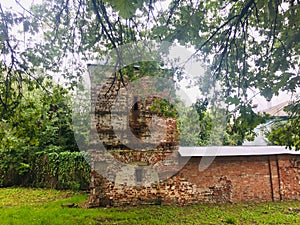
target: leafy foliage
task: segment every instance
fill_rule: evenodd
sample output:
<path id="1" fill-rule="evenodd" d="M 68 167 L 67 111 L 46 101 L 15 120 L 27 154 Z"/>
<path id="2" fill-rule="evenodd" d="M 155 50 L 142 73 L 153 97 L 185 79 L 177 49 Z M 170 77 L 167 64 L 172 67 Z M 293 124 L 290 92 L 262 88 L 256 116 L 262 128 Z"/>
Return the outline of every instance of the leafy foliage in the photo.
<path id="1" fill-rule="evenodd" d="M 262 115 L 254 113 L 250 105 L 244 106 L 240 106 L 243 107 L 239 110 L 240 114 L 238 117 L 233 119 L 230 117 L 227 118 L 228 120 L 224 127 L 217 127 L 218 123 L 223 122 L 217 118 L 213 111 L 208 108 L 208 103 L 206 99 L 203 100 L 199 99 L 189 108 L 183 109 L 183 113 L 181 113 L 181 116 L 178 121 L 178 125 L 180 132 L 180 144 L 187 146 L 199 146 L 214 145 L 216 144 L 211 142 L 217 141 L 218 138 L 222 138 L 220 145 L 242 145 L 245 139 L 249 140 L 253 140 L 255 137 L 254 128 L 258 125 L 264 123 L 268 120 L 269 116 L 267 115 Z M 220 137 L 216 137 L 216 135 Z"/>
<path id="2" fill-rule="evenodd" d="M 1 126 L 10 133 L 5 141 L 7 146 L 14 145 L 24 146 L 24 142 L 35 142 L 35 138 L 26 136 L 28 140 L 15 141 L 17 131 L 5 124 L 15 114 L 22 97 L 22 89 L 25 84 L 33 88 L 37 84 L 43 86 L 44 77 L 37 74 L 44 74 L 50 78 L 55 72 L 68 80 L 68 85 L 72 87 L 84 71 L 85 62 L 91 60 L 103 60 L 109 50 L 115 49 L 117 54 L 116 68 L 124 68 L 124 57 L 117 48 L 127 43 L 135 44 L 139 41 L 150 40 L 176 42 L 196 50 L 193 55 L 200 57 L 212 72 L 209 76 L 209 80 L 213 87 L 216 82 L 220 82 L 228 106 L 238 106 L 232 119 L 233 123 L 227 133 L 231 136 L 240 137 L 233 143 L 241 143 L 241 139 L 253 136 L 249 129 L 262 120 L 250 109 L 251 99 L 248 95 L 248 90 L 257 89 L 261 95 L 268 99 L 282 91 L 295 92 L 300 84 L 299 68 L 300 6 L 299 1 L 294 0 L 288 1 L 279 0 L 261 1 L 252 0 L 232 1 L 222 1 L 218 0 L 204 1 L 173 0 L 162 4 L 158 1 L 144 0 L 127 1 L 93 0 L 70 1 L 66 0 L 51 0 L 39 5 L 35 5 L 23 13 L 18 13 L 7 11 L 0 6 L 0 47 L 1 51 L 0 62 L 0 93 L 1 116 L 6 120 Z M 59 132 L 58 130 L 44 128 L 45 136 Z M 53 145 L 53 149 L 58 147 L 54 140 L 49 140 Z M 39 35 L 43 40 L 34 39 L 35 35 Z M 115 82 L 123 82 L 122 76 Z M 50 146 L 45 139 L 45 146 Z M 298 123 L 290 123 L 292 127 Z"/>
<path id="3" fill-rule="evenodd" d="M 299 100 L 286 107 L 287 113 L 288 111 L 290 115 L 289 119 L 285 120 L 275 120 L 272 125 L 271 127 L 271 131 L 267 132 L 267 137 L 269 141 L 273 144 L 278 145 L 284 145 L 288 147 L 290 149 L 294 148 L 296 150 L 300 150 L 300 120 L 299 113 L 300 105 Z"/>
<path id="4" fill-rule="evenodd" d="M 260 124 L 264 123 L 268 120 L 269 116 L 265 114 L 257 114 L 255 113 L 250 105 L 241 105 L 239 111 L 240 115 L 236 118 L 233 119 L 233 123 L 228 122 L 226 136 L 227 140 L 225 140 L 225 145 L 241 145 L 245 139 L 250 141 L 255 139 L 255 135 L 254 128 L 258 126 Z"/>
<path id="5" fill-rule="evenodd" d="M 162 115 L 166 117 L 172 117 L 172 118 L 176 117 L 177 113 L 177 112 L 174 105 L 171 105 L 166 99 L 162 99 L 156 98 L 158 99 L 155 99 L 150 107 L 150 109 L 151 111 Z"/>
<path id="6" fill-rule="evenodd" d="M 72 184 L 72 178 L 68 174 L 73 174 L 72 170 L 83 170 L 83 166 L 78 157 L 82 157 L 77 151 L 79 151 L 73 134 L 71 117 L 71 107 L 70 96 L 67 90 L 60 86 L 48 81 L 44 86 L 47 87 L 48 91 L 38 88 L 30 90 L 24 86 L 22 94 L 23 96 L 13 114 L 6 119 L 2 118 L 0 122 L 0 136 L 1 140 L 0 147 L 0 185 L 17 185 L 15 184 L 27 185 L 33 183 L 30 177 L 38 171 L 32 168 L 41 169 L 52 168 L 52 176 L 58 176 L 58 188 L 73 188 L 77 185 L 76 189 L 80 188 L 77 183 Z M 37 186 L 43 185 L 49 175 L 49 171 L 46 174 L 40 173 L 41 177 L 33 180 L 46 179 L 40 184 L 38 181 Z M 43 167 L 39 168 L 43 164 L 40 155 L 48 155 L 47 162 Z M 86 171 L 88 170 L 88 165 L 85 165 Z M 60 170 L 56 174 L 54 170 Z M 57 156 L 59 161 L 53 156 Z"/>
<path id="7" fill-rule="evenodd" d="M 31 183 L 29 181 L 25 186 L 44 187 L 60 189 L 70 189 L 76 191 L 89 188 L 90 168 L 87 154 L 80 152 L 62 152 L 58 153 L 54 152 L 50 153 L 42 152 L 38 154 L 37 153 L 35 158 L 30 161 L 30 168 L 29 175 Z"/>
<path id="8" fill-rule="evenodd" d="M 282 122 L 282 121 L 278 122 L 274 125 L 273 126 L 271 132 L 267 135 L 268 139 L 272 144 L 286 146 L 290 149 L 295 148 L 296 150 L 300 150 L 300 119 L 298 118 L 296 119 L 291 119 L 287 121 Z"/>
<path id="9" fill-rule="evenodd" d="M 208 145 L 211 133 L 212 127 L 212 116 L 207 110 L 207 106 L 208 102 L 206 100 L 202 100 L 198 99 L 196 103 L 191 106 L 192 107 L 186 108 L 182 107 L 182 112 L 179 113 L 180 116 L 177 122 L 180 133 L 180 145 L 185 146 L 203 146 Z"/>
<path id="10" fill-rule="evenodd" d="M 30 91 L 24 91 L 23 97 L 15 111 L 14 115 L 7 119 L 2 119 L 0 126 L 6 129 L 1 129 L 0 136 L 2 140 L 0 147 L 1 150 L 29 148 L 30 147 L 35 149 L 35 151 L 63 151 L 67 150 L 78 151 L 75 140 L 73 136 L 71 120 L 71 112 L 70 97 L 65 89 L 58 85 L 54 85 L 49 83 L 45 85 L 51 88 L 51 92 L 46 92 L 38 88 Z"/>

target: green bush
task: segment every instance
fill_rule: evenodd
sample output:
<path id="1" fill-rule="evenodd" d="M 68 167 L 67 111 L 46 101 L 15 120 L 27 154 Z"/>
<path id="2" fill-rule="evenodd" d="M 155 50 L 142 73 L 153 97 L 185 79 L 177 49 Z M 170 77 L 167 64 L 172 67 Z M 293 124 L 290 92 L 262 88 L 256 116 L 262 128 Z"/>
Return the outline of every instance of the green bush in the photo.
<path id="1" fill-rule="evenodd" d="M 89 164 L 85 159 L 85 155 L 79 151 L 75 138 L 73 130 L 72 115 L 72 106 L 71 95 L 68 90 L 63 87 L 48 80 L 44 80 L 43 85 L 47 91 L 39 87 L 30 87 L 25 85 L 22 89 L 22 97 L 14 109 L 9 114 L 0 110 L 0 186 L 6 187 L 11 186 L 44 187 L 63 189 L 84 189 L 88 188 L 89 178 Z"/>
<path id="2" fill-rule="evenodd" d="M 80 152 L 71 152 L 49 153 L 36 153 L 30 160 L 29 164 L 22 164 L 20 170 L 16 167 L 10 165 L 8 162 L 6 167 L 3 163 L 0 164 L 0 186 L 22 186 L 31 187 L 65 189 L 71 189 L 77 191 L 89 188 L 90 170 L 87 154 Z M 0 157 L 0 161 L 3 161 L 3 153 Z M 12 156 L 4 155 L 8 158 L 13 158 Z"/>
<path id="3" fill-rule="evenodd" d="M 81 152 L 63 152 L 59 153 L 49 153 L 38 158 L 38 162 L 35 167 L 34 172 L 35 175 L 39 174 L 34 181 L 37 187 L 50 187 L 60 189 L 65 189 L 80 190 L 89 188 L 90 170 L 89 161 L 88 163 L 87 155 Z M 41 167 L 41 163 L 45 164 Z"/>

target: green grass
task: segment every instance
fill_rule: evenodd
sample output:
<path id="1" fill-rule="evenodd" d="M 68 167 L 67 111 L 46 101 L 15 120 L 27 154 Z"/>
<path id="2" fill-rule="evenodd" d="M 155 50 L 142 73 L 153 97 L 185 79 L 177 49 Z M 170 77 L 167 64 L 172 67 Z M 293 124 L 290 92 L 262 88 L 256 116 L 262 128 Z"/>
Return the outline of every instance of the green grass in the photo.
<path id="1" fill-rule="evenodd" d="M 79 208 L 63 208 L 61 204 L 71 203 L 75 203 L 82 207 L 87 199 L 87 194 L 78 194 L 68 191 L 63 191 L 39 189 L 11 188 L 2 188 L 0 191 L 0 224 L 40 224 L 44 225 L 49 224 L 61 224 L 65 225 L 72 224 L 153 224 L 249 224 L 296 224 L 300 224 L 300 201 L 269 203 L 228 204 L 222 205 L 196 205 L 183 207 L 171 206 L 151 206 L 133 207 L 89 209 Z"/>

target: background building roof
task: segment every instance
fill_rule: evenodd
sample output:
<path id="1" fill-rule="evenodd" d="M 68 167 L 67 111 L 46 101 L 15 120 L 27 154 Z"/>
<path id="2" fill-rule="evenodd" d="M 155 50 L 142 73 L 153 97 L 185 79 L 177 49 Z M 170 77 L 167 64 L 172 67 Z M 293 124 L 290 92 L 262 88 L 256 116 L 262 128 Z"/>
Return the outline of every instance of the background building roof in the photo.
<path id="1" fill-rule="evenodd" d="M 280 117 L 284 117 L 288 116 L 287 112 L 284 111 L 284 107 L 288 106 L 290 103 L 290 101 L 285 101 L 281 103 L 272 107 L 266 109 L 261 111 L 262 112 L 266 113 L 272 116 Z"/>

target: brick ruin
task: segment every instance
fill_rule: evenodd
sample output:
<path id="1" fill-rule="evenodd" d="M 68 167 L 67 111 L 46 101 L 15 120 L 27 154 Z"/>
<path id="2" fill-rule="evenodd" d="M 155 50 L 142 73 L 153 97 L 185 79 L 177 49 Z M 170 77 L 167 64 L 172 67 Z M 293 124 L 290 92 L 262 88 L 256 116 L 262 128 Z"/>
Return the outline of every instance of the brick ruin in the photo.
<path id="1" fill-rule="evenodd" d="M 105 191 L 114 190 L 110 193 L 117 193 L 125 195 L 129 198 L 127 190 L 141 189 L 146 188 L 147 190 L 178 170 L 179 163 L 176 161 L 179 159 L 178 148 L 178 130 L 176 124 L 176 118 L 165 116 L 159 110 L 150 108 L 155 102 L 165 96 L 167 98 L 169 93 L 166 90 L 159 93 L 160 96 L 153 95 L 149 89 L 152 85 L 153 80 L 145 78 L 138 85 L 138 89 L 144 93 L 136 93 L 137 89 L 132 91 L 125 81 L 120 83 L 117 76 L 107 76 L 104 82 L 94 82 L 97 77 L 91 76 L 92 82 L 92 107 L 96 109 L 91 117 L 92 121 L 91 126 L 96 128 L 96 129 L 90 141 L 91 145 L 89 152 L 91 159 L 92 174 L 91 179 L 91 191 L 89 203 L 91 207 L 106 205 L 108 201 L 110 206 L 118 204 L 110 199 L 115 198 Z M 156 200 L 160 198 L 153 192 L 151 198 Z M 90 70 L 97 70 L 97 66 L 90 66 Z M 96 145 L 98 140 L 102 141 L 102 145 Z M 97 72 L 91 71 L 91 75 Z"/>
<path id="2" fill-rule="evenodd" d="M 212 164 L 204 171 L 199 171 L 200 156 L 188 158 L 180 155 L 178 151 L 178 131 L 176 125 L 176 118 L 166 117 L 148 108 L 158 98 L 154 97 L 139 99 L 135 96 L 125 95 L 119 100 L 120 109 L 112 119 L 113 104 L 120 90 L 125 90 L 126 83 L 114 82 L 115 77 L 109 77 L 103 85 L 92 85 L 92 105 L 95 109 L 91 125 L 97 130 L 92 134 L 90 152 L 92 172 L 91 173 L 90 194 L 88 202 L 89 207 L 121 206 L 128 205 L 153 204 L 173 204 L 184 205 L 203 202 L 216 203 L 250 201 L 272 201 L 300 199 L 300 156 L 291 154 L 254 156 L 222 156 L 216 157 Z M 135 137 L 128 137 L 126 132 L 121 138 L 117 134 L 129 128 Z M 139 150 L 133 149 L 127 146 L 128 142 L 134 146 L 140 146 Z M 153 118 L 155 118 L 154 125 L 157 129 L 149 130 Z M 94 142 L 98 139 L 102 139 L 103 145 L 98 145 Z M 144 146 L 140 144 L 139 139 L 148 144 Z M 145 87 L 140 87 L 145 89 L 148 81 L 144 80 Z M 160 130 L 164 130 L 165 134 L 161 136 Z"/>

